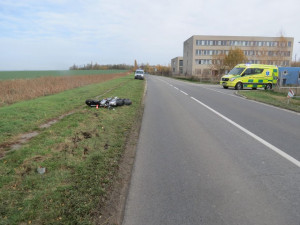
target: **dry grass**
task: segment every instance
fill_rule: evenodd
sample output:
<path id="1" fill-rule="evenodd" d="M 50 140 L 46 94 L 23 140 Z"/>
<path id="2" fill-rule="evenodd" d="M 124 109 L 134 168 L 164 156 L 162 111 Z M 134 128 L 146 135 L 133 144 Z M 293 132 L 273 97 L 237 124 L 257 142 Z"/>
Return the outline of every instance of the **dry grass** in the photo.
<path id="1" fill-rule="evenodd" d="M 108 80 L 124 76 L 129 73 L 118 73 L 116 74 L 87 75 L 79 76 L 74 76 L 52 77 L 44 77 L 33 79 L 26 79 L 8 80 L 0 81 L 0 107 L 6 105 L 12 104 L 17 102 L 54 94 L 67 90 L 95 83 L 104 82 Z"/>

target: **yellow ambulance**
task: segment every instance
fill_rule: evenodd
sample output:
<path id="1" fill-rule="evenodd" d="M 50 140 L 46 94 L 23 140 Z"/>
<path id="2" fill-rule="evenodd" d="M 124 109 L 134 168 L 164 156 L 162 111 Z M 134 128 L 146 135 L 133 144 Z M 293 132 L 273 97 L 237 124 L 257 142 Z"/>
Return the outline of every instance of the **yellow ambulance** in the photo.
<path id="1" fill-rule="evenodd" d="M 255 89 L 260 88 L 264 88 L 267 90 L 272 89 L 273 86 L 276 85 L 278 77 L 278 67 L 273 65 L 253 64 L 239 64 L 233 68 L 229 73 L 221 78 L 220 84 L 226 89 L 229 87 L 233 87 L 238 90 L 245 88 L 250 88 Z"/>

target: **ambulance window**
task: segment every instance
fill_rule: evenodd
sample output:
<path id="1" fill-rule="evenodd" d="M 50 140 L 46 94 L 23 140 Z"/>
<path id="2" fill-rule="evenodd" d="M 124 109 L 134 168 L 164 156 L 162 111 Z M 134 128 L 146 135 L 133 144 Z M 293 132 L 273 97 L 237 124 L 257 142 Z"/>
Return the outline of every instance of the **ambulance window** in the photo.
<path id="1" fill-rule="evenodd" d="M 256 68 L 254 68 L 253 71 L 252 75 L 253 74 L 258 74 L 262 73 L 264 69 Z"/>
<path id="2" fill-rule="evenodd" d="M 243 75 L 247 75 L 245 76 L 249 75 L 253 75 L 262 73 L 264 69 L 256 68 L 248 68 L 244 73 Z"/>
<path id="3" fill-rule="evenodd" d="M 246 70 L 243 75 L 247 75 L 246 76 L 251 74 L 252 69 L 250 68 L 246 69 Z"/>
<path id="4" fill-rule="evenodd" d="M 234 75 L 239 75 L 243 72 L 245 68 L 240 68 L 234 67 L 229 73 L 229 74 Z"/>

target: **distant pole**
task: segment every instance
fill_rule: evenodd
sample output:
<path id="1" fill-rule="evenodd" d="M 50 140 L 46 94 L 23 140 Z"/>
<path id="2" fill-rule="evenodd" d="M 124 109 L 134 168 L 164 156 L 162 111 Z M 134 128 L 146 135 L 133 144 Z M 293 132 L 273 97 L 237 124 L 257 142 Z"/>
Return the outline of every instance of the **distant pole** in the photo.
<path id="1" fill-rule="evenodd" d="M 296 58 L 295 61 L 296 62 L 297 62 Z M 300 42 L 297 43 L 300 44 Z M 296 53 L 296 55 L 295 58 L 297 55 Z"/>

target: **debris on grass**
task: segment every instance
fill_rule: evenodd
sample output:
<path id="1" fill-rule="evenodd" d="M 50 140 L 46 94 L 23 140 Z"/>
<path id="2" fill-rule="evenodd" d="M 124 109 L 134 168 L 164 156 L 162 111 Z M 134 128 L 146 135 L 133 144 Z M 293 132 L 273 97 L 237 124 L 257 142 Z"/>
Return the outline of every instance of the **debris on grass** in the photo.
<path id="1" fill-rule="evenodd" d="M 46 172 L 46 168 L 44 167 L 39 166 L 37 169 L 37 172 L 40 174 L 44 174 Z"/>

